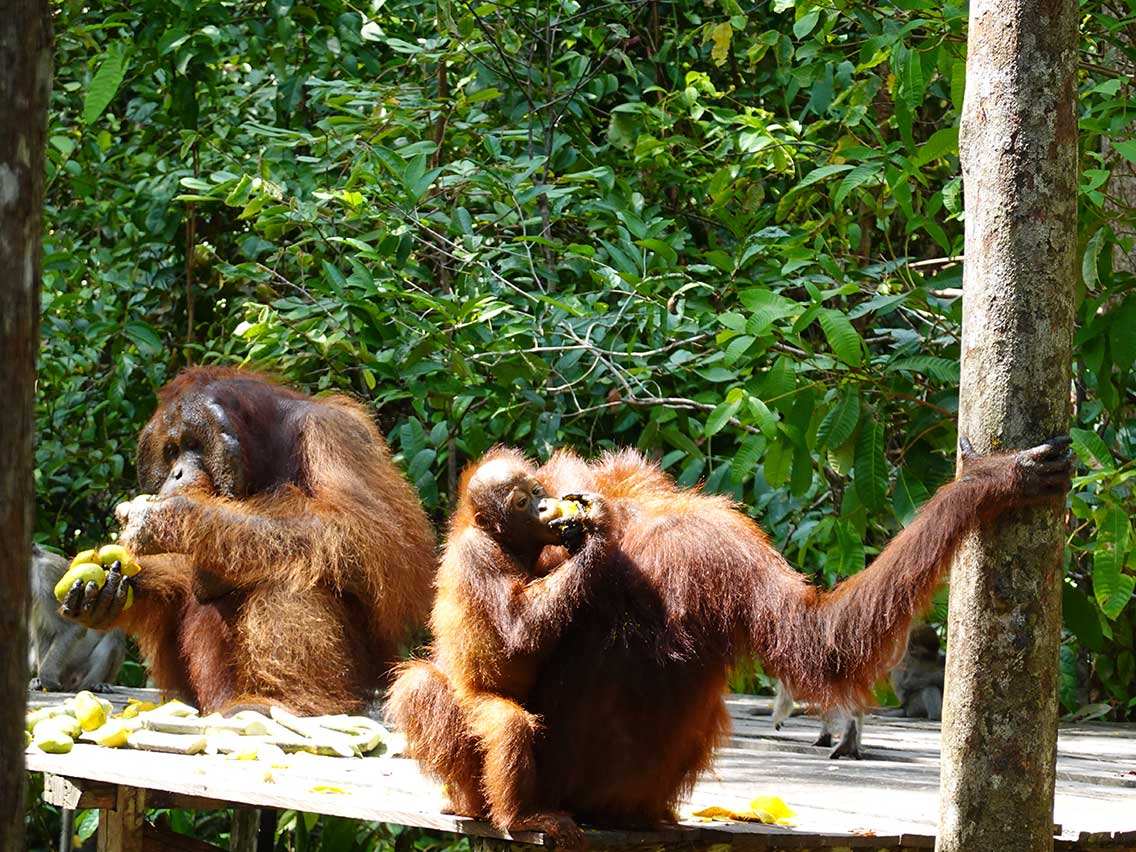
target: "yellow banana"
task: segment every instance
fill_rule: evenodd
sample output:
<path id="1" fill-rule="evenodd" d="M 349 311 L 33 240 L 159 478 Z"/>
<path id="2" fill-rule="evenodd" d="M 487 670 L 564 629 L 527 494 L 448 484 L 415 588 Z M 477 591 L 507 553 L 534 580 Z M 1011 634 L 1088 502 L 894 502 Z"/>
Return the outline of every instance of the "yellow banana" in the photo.
<path id="1" fill-rule="evenodd" d="M 93 562 L 80 563 L 69 569 L 55 586 L 54 593 L 57 600 L 63 601 L 76 580 L 82 580 L 84 584 L 93 580 L 100 589 L 105 585 L 107 575 L 102 566 Z"/>

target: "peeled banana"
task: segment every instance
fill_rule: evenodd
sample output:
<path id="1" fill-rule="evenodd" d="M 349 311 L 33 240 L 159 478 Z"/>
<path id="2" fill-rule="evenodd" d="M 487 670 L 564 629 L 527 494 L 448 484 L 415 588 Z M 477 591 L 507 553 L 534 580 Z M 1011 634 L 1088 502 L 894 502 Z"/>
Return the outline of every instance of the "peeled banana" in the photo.
<path id="1" fill-rule="evenodd" d="M 581 504 L 573 500 L 549 500 L 548 505 L 542 513 L 541 520 L 547 523 L 555 520 L 575 517 L 583 511 Z"/>
<path id="2" fill-rule="evenodd" d="M 109 702 L 105 703 L 89 691 L 82 691 L 76 694 L 74 703 L 75 717 L 84 731 L 91 731 L 103 725 L 107 722 Z"/>

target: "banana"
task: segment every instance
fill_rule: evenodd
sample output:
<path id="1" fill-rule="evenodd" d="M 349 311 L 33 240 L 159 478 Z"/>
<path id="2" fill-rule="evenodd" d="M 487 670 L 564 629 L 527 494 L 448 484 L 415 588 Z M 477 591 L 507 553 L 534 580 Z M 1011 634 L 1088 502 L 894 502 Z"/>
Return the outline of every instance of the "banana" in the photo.
<path id="1" fill-rule="evenodd" d="M 33 745 L 45 752 L 49 753 L 62 754 L 70 752 L 73 748 L 74 742 L 72 738 L 61 731 L 57 729 L 46 731 L 42 736 L 38 736 L 33 739 Z"/>
<path id="2" fill-rule="evenodd" d="M 107 712 L 102 702 L 89 691 L 81 691 L 75 695 L 75 717 L 84 731 L 91 731 L 104 725 L 107 719 Z"/>
<path id="3" fill-rule="evenodd" d="M 40 739 L 52 731 L 57 731 L 72 738 L 80 735 L 80 727 L 76 719 L 70 716 L 63 715 L 50 718 L 41 721 L 34 726 L 31 733 L 34 739 Z"/>
<path id="4" fill-rule="evenodd" d="M 576 516 L 582 511 L 582 507 L 578 502 L 571 500 L 555 500 L 547 511 L 542 514 L 542 520 L 546 523 L 563 518 L 571 518 Z"/>
<path id="5" fill-rule="evenodd" d="M 108 721 L 103 725 L 82 735 L 82 739 L 94 742 L 98 745 L 115 748 L 125 746 L 132 728 L 126 721 L 119 719 L 113 719 Z"/>
<path id="6" fill-rule="evenodd" d="M 76 555 L 71 562 L 69 567 L 73 568 L 82 563 L 89 563 L 87 562 L 99 563 L 98 552 L 96 549 L 89 549 L 81 552 Z"/>
<path id="7" fill-rule="evenodd" d="M 115 560 L 121 564 L 122 572 L 125 576 L 133 576 L 141 570 L 141 566 L 129 551 L 123 546 L 118 544 L 107 544 L 98 549 L 98 561 L 105 567 L 109 567 Z"/>
<path id="8" fill-rule="evenodd" d="M 56 585 L 54 591 L 56 599 L 62 602 L 76 580 L 81 580 L 85 583 L 94 581 L 100 589 L 106 584 L 106 571 L 99 564 L 92 562 L 84 562 L 76 565 L 68 570 Z"/>

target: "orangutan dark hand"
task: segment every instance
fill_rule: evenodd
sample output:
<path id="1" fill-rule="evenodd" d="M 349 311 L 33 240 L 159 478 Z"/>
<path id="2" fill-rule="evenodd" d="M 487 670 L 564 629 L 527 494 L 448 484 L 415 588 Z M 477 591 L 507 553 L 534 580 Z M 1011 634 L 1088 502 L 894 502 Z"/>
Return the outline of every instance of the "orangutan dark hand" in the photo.
<path id="1" fill-rule="evenodd" d="M 577 504 L 581 509 L 573 514 L 566 514 L 549 521 L 549 526 L 559 534 L 561 542 L 571 553 L 577 553 L 582 547 L 586 536 L 606 524 L 608 516 L 606 502 L 600 494 L 587 492 L 564 495 L 559 502 Z"/>
<path id="2" fill-rule="evenodd" d="M 104 629 L 110 626 L 132 599 L 132 581 L 118 570 L 109 570 L 103 587 L 92 581 L 76 580 L 64 598 L 59 610 L 60 615 L 78 622 L 89 628 Z"/>
<path id="3" fill-rule="evenodd" d="M 967 438 L 961 438 L 962 468 L 961 481 L 978 481 L 982 480 L 999 482 L 1000 498 L 1010 505 L 1019 506 L 1043 505 L 1061 498 L 1070 490 L 1074 457 L 1070 450 L 1071 440 L 1068 436 L 1059 436 L 1030 449 L 1004 454 L 978 455 Z"/>

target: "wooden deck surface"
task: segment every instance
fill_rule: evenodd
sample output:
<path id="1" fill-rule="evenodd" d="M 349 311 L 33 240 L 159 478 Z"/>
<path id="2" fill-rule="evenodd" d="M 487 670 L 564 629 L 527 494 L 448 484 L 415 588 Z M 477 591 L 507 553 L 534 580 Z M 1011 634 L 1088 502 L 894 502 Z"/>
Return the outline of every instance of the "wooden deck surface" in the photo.
<path id="1" fill-rule="evenodd" d="M 863 739 L 867 760 L 828 760 L 827 750 L 811 746 L 820 724 L 810 717 L 793 717 L 776 733 L 769 721 L 770 699 L 736 696 L 728 699 L 736 730 L 731 746 L 720 751 L 712 771 L 697 784 L 678 830 L 648 835 L 589 830 L 593 847 L 681 845 L 687 848 L 725 842 L 756 849 L 807 848 L 932 848 L 938 808 L 939 724 L 868 716 Z M 439 813 L 439 786 L 422 777 L 413 761 L 399 758 L 350 759 L 296 754 L 285 768 L 212 756 L 166 755 L 78 744 L 69 755 L 48 755 L 33 748 L 28 750 L 28 769 L 60 776 L 247 805 L 294 809 L 490 837 L 507 837 L 483 823 Z M 1063 726 L 1059 738 L 1058 781 L 1055 815 L 1059 848 L 1136 850 L 1136 725 L 1091 724 Z M 690 811 L 713 805 L 742 809 L 757 795 L 777 795 L 798 813 L 795 828 L 701 821 L 689 816 Z M 57 701 L 63 696 L 29 695 L 30 706 Z M 540 835 L 526 834 L 513 839 L 541 843 Z"/>

